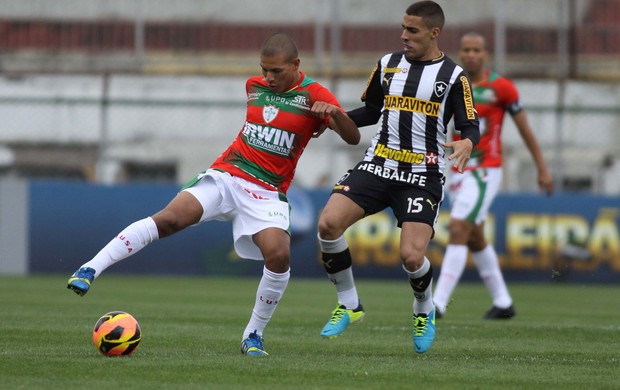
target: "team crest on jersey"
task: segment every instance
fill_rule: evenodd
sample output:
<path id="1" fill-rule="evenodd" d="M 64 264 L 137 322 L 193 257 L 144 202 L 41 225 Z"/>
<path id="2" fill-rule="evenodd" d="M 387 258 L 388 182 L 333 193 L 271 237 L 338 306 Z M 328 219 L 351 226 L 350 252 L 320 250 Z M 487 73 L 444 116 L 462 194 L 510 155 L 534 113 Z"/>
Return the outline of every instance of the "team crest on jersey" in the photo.
<path id="1" fill-rule="evenodd" d="M 476 102 L 478 102 L 488 104 L 493 104 L 497 102 L 497 97 L 495 91 L 491 88 L 485 88 L 481 90 L 479 94 L 477 89 L 474 92 L 474 98 Z"/>
<path id="2" fill-rule="evenodd" d="M 442 97 L 446 91 L 448 87 L 448 86 L 445 82 L 441 81 L 437 81 L 434 85 L 434 90 L 437 97 Z"/>
<path id="3" fill-rule="evenodd" d="M 268 123 L 274 120 L 278 114 L 279 113 L 279 109 L 273 106 L 264 106 L 263 109 L 263 119 L 264 119 L 266 123 Z"/>

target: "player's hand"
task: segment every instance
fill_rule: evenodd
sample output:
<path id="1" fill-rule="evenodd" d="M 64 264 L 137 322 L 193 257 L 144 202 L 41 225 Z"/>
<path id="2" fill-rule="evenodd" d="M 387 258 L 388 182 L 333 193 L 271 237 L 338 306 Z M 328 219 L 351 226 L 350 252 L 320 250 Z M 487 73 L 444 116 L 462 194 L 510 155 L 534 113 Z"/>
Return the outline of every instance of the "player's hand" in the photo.
<path id="1" fill-rule="evenodd" d="M 311 108 L 311 113 L 319 118 L 324 119 L 337 115 L 341 113 L 341 109 L 334 105 L 321 101 L 316 101 Z"/>
<path id="2" fill-rule="evenodd" d="M 544 169 L 539 171 L 538 178 L 538 184 L 540 189 L 544 191 L 549 196 L 553 193 L 554 187 L 554 181 L 553 177 L 549 172 L 547 169 Z"/>
<path id="3" fill-rule="evenodd" d="M 463 173 L 464 169 L 468 162 L 473 148 L 473 144 L 471 140 L 467 139 L 461 139 L 463 140 L 454 141 L 443 144 L 445 148 L 453 148 L 453 153 L 448 156 L 448 160 L 456 159 L 454 165 L 459 173 Z"/>

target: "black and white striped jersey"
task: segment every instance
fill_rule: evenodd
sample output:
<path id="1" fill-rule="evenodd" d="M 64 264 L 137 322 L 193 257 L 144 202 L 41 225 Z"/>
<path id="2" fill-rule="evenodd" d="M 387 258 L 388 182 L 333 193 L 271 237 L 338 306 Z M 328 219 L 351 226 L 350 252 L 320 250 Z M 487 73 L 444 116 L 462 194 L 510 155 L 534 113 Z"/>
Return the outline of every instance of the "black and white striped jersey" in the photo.
<path id="1" fill-rule="evenodd" d="M 404 52 L 394 52 L 381 58 L 372 72 L 362 98 L 366 106 L 350 113 L 351 118 L 360 126 L 379 122 L 377 132 L 373 138 L 363 160 L 371 163 L 375 166 L 381 166 L 389 171 L 437 174 L 443 175 L 446 164 L 446 157 L 443 145 L 447 138 L 447 125 L 453 117 L 456 129 L 461 131 L 464 137 L 470 134 L 475 146 L 479 137 L 478 116 L 475 110 L 470 81 L 461 67 L 444 55 L 438 59 L 430 61 L 411 61 L 406 58 Z M 369 120 L 369 113 L 375 113 L 374 120 Z"/>

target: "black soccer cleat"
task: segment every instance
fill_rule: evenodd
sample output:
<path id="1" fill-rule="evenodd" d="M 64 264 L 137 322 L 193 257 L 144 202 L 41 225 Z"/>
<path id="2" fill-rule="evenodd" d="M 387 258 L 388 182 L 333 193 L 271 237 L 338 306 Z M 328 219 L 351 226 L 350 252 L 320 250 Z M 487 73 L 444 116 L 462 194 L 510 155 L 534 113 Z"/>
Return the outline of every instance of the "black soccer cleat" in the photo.
<path id="1" fill-rule="evenodd" d="M 508 306 L 510 307 L 504 309 L 494 306 L 485 313 L 483 319 L 491 319 L 489 320 L 498 319 L 509 319 L 515 316 L 516 312 L 513 305 Z"/>

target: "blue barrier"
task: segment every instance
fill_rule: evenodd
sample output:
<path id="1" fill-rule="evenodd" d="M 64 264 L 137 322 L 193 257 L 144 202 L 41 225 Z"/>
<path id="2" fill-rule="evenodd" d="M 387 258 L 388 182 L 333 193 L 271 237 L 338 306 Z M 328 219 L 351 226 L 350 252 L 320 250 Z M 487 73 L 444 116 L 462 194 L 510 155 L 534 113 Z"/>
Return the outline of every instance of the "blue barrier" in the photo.
<path id="1" fill-rule="evenodd" d="M 503 194 L 496 199 L 487 226 L 487 237 L 495 244 L 507 280 L 590 282 L 620 283 L 620 229 L 618 224 L 620 198 L 569 194 L 550 197 L 534 194 Z M 34 181 L 29 184 L 30 210 L 29 271 L 33 273 L 51 272 L 68 274 L 93 256 L 124 227 L 161 209 L 172 199 L 178 190 L 176 185 L 139 184 L 108 186 L 81 183 Z M 191 275 L 255 275 L 261 272 L 262 262 L 239 259 L 233 251 L 231 227 L 229 222 L 210 222 L 187 229 L 173 236 L 153 243 L 132 257 L 111 267 L 108 272 Z M 400 229 L 396 228 L 391 212 L 385 211 L 363 219 L 348 230 L 347 236 L 355 262 L 355 275 L 361 278 L 403 278 L 398 249 Z M 307 190 L 292 188 L 288 194 L 292 207 L 292 271 L 296 277 L 325 277 L 316 240 L 316 224 L 319 214 L 329 195 L 327 189 Z M 436 235 L 428 250 L 428 256 L 438 272 L 448 236 L 447 229 L 449 217 L 447 204 L 443 204 L 436 228 Z M 478 278 L 470 260 L 463 280 Z"/>

